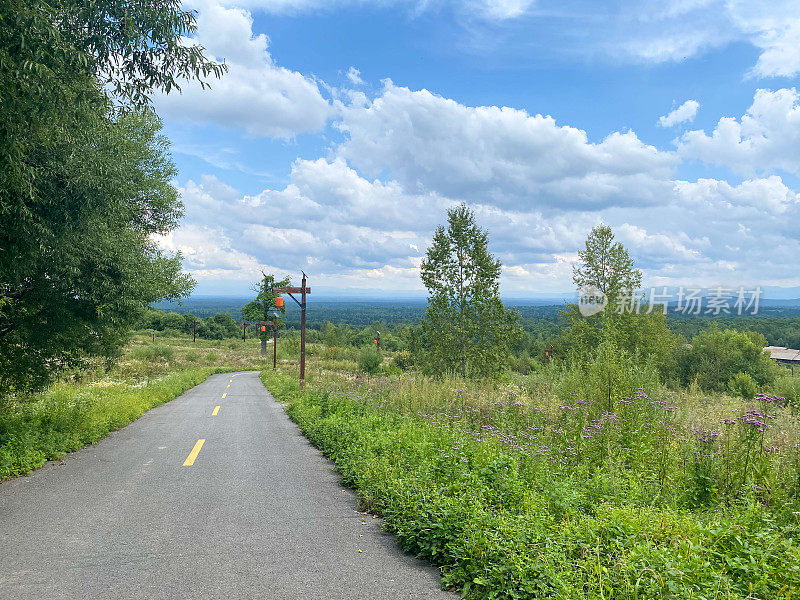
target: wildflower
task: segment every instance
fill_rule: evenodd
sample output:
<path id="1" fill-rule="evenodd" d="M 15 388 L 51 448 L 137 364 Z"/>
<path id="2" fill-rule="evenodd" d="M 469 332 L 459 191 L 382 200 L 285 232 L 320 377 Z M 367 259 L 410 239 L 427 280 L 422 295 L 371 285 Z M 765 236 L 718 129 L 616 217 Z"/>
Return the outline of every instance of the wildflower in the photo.
<path id="1" fill-rule="evenodd" d="M 756 410 L 750 410 L 738 418 L 739 422 L 752 427 L 762 432 L 770 428 L 766 421 L 773 418 L 772 416 L 760 412 Z"/>
<path id="2" fill-rule="evenodd" d="M 717 437 L 719 437 L 720 433 L 712 430 L 698 429 L 694 429 L 693 433 L 698 436 L 699 440 L 704 443 L 711 443 L 715 441 Z"/>

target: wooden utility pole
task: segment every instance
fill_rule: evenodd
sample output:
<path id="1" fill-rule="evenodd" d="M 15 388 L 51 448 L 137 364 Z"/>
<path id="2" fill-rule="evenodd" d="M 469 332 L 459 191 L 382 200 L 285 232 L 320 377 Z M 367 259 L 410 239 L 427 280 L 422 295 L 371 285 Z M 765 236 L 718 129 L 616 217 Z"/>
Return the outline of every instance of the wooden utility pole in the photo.
<path id="1" fill-rule="evenodd" d="M 272 288 L 272 292 L 278 294 L 288 294 L 298 305 L 301 310 L 301 338 L 300 361 L 300 390 L 304 389 L 305 383 L 305 349 L 306 327 L 306 296 L 311 293 L 310 287 L 307 287 L 307 275 L 302 271 L 302 280 L 301 287 L 278 287 Z M 298 301 L 293 294 L 300 294 L 301 299 Z"/>
<path id="2" fill-rule="evenodd" d="M 196 329 L 197 321 L 195 320 L 193 320 L 193 342 L 196 342 Z"/>
<path id="3" fill-rule="evenodd" d="M 243 341 L 246 341 L 246 329 L 247 323 L 243 322 Z"/>
<path id="4" fill-rule="evenodd" d="M 303 390 L 305 383 L 305 347 L 306 325 L 306 275 L 303 271 L 301 286 L 301 348 L 300 352 L 301 356 L 300 363 L 300 389 Z"/>
<path id="5" fill-rule="evenodd" d="M 274 336 L 273 343 L 273 371 L 277 370 L 276 369 L 277 359 L 277 342 L 278 338 L 277 335 L 278 333 L 277 318 L 274 323 L 273 332 Z"/>

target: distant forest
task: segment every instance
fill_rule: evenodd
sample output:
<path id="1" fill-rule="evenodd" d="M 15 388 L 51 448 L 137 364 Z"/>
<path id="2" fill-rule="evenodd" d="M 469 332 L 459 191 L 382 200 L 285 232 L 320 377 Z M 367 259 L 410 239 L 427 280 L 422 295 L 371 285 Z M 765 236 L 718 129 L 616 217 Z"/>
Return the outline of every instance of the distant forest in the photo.
<path id="1" fill-rule="evenodd" d="M 714 317 L 706 315 L 688 316 L 675 312 L 669 312 L 668 325 L 672 331 L 690 339 L 714 321 L 722 328 L 757 331 L 766 337 L 770 344 L 795 348 L 800 348 L 800 307 L 763 306 L 757 315 L 730 315 Z M 326 321 L 337 325 L 346 324 L 359 329 L 378 323 L 389 329 L 420 322 L 426 310 L 425 302 L 404 301 L 395 303 L 387 301 L 339 302 L 322 301 L 317 302 L 309 300 L 308 326 L 318 330 Z M 186 299 L 181 304 L 164 302 L 152 305 L 154 309 L 205 318 L 221 313 L 228 313 L 236 322 L 241 322 L 241 308 L 251 299 L 245 298 L 220 297 L 214 298 Z M 545 342 L 555 337 L 567 323 L 561 316 L 564 305 L 527 306 L 511 306 L 519 312 L 523 327 L 528 333 Z M 299 328 L 299 309 L 287 296 L 285 321 L 289 329 Z"/>

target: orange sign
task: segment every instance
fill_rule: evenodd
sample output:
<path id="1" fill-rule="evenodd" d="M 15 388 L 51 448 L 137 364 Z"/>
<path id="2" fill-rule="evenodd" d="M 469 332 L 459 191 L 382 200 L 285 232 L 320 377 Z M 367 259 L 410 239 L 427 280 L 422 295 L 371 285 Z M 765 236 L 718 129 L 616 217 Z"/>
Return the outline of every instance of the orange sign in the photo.
<path id="1" fill-rule="evenodd" d="M 284 300 L 282 296 L 277 296 L 275 302 L 275 306 L 278 308 L 282 308 L 284 305 Z"/>

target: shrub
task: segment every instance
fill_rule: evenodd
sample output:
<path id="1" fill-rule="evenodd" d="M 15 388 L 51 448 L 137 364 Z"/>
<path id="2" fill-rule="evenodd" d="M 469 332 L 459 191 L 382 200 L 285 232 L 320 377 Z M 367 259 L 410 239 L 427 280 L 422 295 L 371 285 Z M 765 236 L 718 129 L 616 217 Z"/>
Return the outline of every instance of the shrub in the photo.
<path id="1" fill-rule="evenodd" d="M 402 375 L 402 371 L 396 364 L 392 363 L 387 363 L 389 364 L 381 365 L 380 370 L 384 373 L 388 375 Z"/>
<path id="2" fill-rule="evenodd" d="M 155 344 L 135 347 L 130 354 L 132 358 L 143 361 L 154 361 L 161 358 L 169 360 L 174 356 L 174 349 L 170 346 L 162 344 Z"/>
<path id="3" fill-rule="evenodd" d="M 360 351 L 358 358 L 358 363 L 359 369 L 363 372 L 372 374 L 377 373 L 380 367 L 382 360 L 380 353 L 374 348 L 367 346 Z"/>
<path id="4" fill-rule="evenodd" d="M 800 408 L 800 376 L 793 376 L 787 369 L 787 372 L 778 377 L 772 388 L 776 396 L 784 397 L 791 406 L 795 408 Z"/>
<path id="5" fill-rule="evenodd" d="M 682 383 L 687 386 L 696 376 L 700 388 L 710 391 L 724 391 L 733 377 L 739 373 L 745 373 L 751 376 L 758 386 L 765 386 L 773 383 L 780 373 L 780 368 L 762 351 L 767 342 L 762 335 L 752 331 L 744 332 L 729 329 L 721 330 L 713 326 L 693 337 L 691 350 L 682 357 L 682 363 L 680 367 Z"/>
<path id="6" fill-rule="evenodd" d="M 393 360 L 394 365 L 396 365 L 400 370 L 405 371 L 409 369 L 413 366 L 413 358 L 412 353 L 408 350 L 402 350 L 395 353 Z"/>
<path id="7" fill-rule="evenodd" d="M 217 353 L 213 352 L 208 352 L 205 357 L 206 361 L 211 363 L 215 363 L 219 360 L 219 356 Z"/>
<path id="8" fill-rule="evenodd" d="M 739 372 L 730 379 L 728 383 L 728 390 L 732 393 L 747 399 L 753 399 L 757 392 L 758 386 L 753 377 L 746 373 Z"/>

